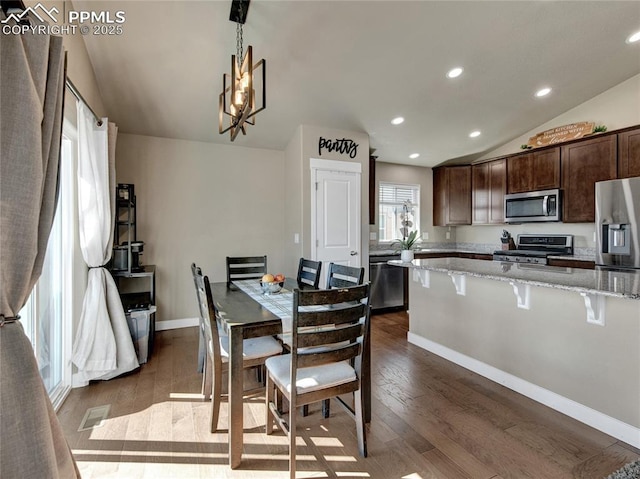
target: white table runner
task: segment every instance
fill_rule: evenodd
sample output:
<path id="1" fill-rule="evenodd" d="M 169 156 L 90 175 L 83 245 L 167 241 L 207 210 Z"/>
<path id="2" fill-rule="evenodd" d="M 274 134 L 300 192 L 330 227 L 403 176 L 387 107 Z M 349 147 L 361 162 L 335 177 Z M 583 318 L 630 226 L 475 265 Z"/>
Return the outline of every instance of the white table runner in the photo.
<path id="1" fill-rule="evenodd" d="M 283 334 L 279 336 L 285 343 L 290 344 L 291 339 L 293 308 L 293 291 L 283 288 L 280 292 L 268 294 L 263 293 L 259 280 L 252 279 L 240 280 L 233 281 L 233 284 L 261 305 L 274 314 L 281 318 L 282 322 Z M 299 308 L 302 310 L 318 310 L 323 309 L 323 306 L 307 306 Z M 312 327 L 311 329 L 317 329 Z"/>
<path id="2" fill-rule="evenodd" d="M 283 332 L 291 332 L 293 300 L 293 292 L 287 289 L 283 288 L 280 292 L 268 294 L 263 293 L 259 280 L 253 279 L 246 280 L 237 280 L 232 282 L 235 285 L 254 300 L 274 314 L 281 318 L 283 325 Z"/>

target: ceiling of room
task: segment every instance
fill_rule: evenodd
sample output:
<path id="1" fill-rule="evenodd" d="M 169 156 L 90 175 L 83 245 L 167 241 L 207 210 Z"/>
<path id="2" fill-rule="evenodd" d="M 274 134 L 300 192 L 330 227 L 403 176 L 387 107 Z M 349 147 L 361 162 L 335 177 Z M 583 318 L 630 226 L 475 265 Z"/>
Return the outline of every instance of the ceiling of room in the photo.
<path id="1" fill-rule="evenodd" d="M 230 71 L 231 56 L 236 51 L 236 24 L 228 20 L 232 1 L 73 1 L 75 10 L 124 11 L 126 16 L 122 35 L 88 35 L 84 38 L 109 118 L 119 124 L 119 132 L 260 148 L 284 150 L 299 125 L 306 124 L 369 133 L 371 147 L 380 161 L 431 166 L 453 159 L 476 158 L 544 123 L 640 72 L 640 42 L 627 44 L 624 39 L 640 29 L 640 2 L 636 1 L 280 1 L 252 0 L 244 29 L 244 46 L 253 45 L 254 60 L 266 59 L 267 109 L 256 116 L 256 124 L 232 143 L 228 134 L 218 134 L 218 97 L 222 89 L 222 74 Z M 456 65 L 465 68 L 462 76 L 449 80 L 445 74 Z M 535 92 L 546 85 L 554 90 L 545 98 L 535 98 Z M 406 119 L 399 127 L 390 123 L 396 115 Z M 470 131 L 481 130 L 480 137 L 469 138 Z M 420 153 L 418 159 L 409 159 L 411 153 Z"/>

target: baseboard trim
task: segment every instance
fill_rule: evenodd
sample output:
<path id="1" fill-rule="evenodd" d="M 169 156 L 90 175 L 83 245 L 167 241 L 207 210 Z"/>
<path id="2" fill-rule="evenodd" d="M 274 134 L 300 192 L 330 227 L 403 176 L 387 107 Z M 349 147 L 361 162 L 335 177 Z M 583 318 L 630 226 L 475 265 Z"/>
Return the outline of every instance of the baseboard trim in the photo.
<path id="1" fill-rule="evenodd" d="M 161 321 L 157 321 L 155 324 L 155 331 L 161 331 L 175 329 L 190 327 L 199 326 L 199 318 L 183 318 L 181 319 L 177 319 Z"/>
<path id="2" fill-rule="evenodd" d="M 640 449 L 640 429 L 565 397 L 463 354 L 413 333 L 409 332 L 406 337 L 410 343 L 435 354 L 519 393 L 564 414 L 635 447 Z"/>

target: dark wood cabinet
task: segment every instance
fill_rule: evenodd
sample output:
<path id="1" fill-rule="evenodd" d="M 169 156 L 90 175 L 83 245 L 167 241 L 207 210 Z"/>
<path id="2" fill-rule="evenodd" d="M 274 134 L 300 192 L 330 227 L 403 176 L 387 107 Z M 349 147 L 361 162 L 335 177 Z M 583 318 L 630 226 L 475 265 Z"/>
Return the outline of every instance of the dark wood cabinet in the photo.
<path id="1" fill-rule="evenodd" d="M 470 253 L 464 252 L 451 251 L 447 252 L 417 252 L 413 255 L 415 259 L 426 259 L 449 258 L 459 258 L 476 259 L 489 261 L 493 261 L 493 255 L 489 253 Z"/>
<path id="2" fill-rule="evenodd" d="M 454 166 L 452 167 L 442 167 L 433 169 L 433 220 L 435 226 L 460 225 L 467 225 L 471 224 L 471 166 Z"/>
<path id="3" fill-rule="evenodd" d="M 559 188 L 561 183 L 560 178 L 560 147 L 556 147 L 538 151 L 534 151 L 524 154 L 514 156 L 507 159 L 507 189 L 508 193 L 517 193 Z"/>
<path id="4" fill-rule="evenodd" d="M 560 148 L 557 147 L 549 149 L 531 153 L 532 157 L 533 171 L 533 191 L 560 188 L 561 184 L 560 169 Z"/>
<path id="5" fill-rule="evenodd" d="M 440 252 L 436 253 L 428 252 L 429 253 L 421 252 L 414 252 L 414 259 L 434 259 L 441 258 L 456 257 L 457 253 L 453 252 Z"/>
<path id="6" fill-rule="evenodd" d="M 447 192 L 447 200 L 448 206 L 446 210 L 447 216 L 447 225 L 471 225 L 471 166 L 461 166 L 459 167 L 448 167 L 446 172 L 448 185 Z"/>
<path id="7" fill-rule="evenodd" d="M 376 204 L 377 188 L 375 176 L 376 164 L 376 156 L 370 156 L 369 161 L 369 225 L 376 225 Z"/>
<path id="8" fill-rule="evenodd" d="M 618 146 L 618 178 L 627 178 L 640 176 L 640 129 L 634 129 L 617 134 Z"/>
<path id="9" fill-rule="evenodd" d="M 530 191 L 532 180 L 532 174 L 531 153 L 527 154 L 521 154 L 507 158 L 507 189 L 508 193 L 518 193 Z"/>
<path id="10" fill-rule="evenodd" d="M 499 224 L 504 223 L 504 196 L 506 192 L 507 173 L 506 162 L 505 158 L 475 165 L 472 166 L 472 224 Z"/>
<path id="11" fill-rule="evenodd" d="M 590 269 L 595 269 L 595 261 L 589 261 L 570 259 L 548 258 L 548 266 L 554 266 L 567 268 Z"/>
<path id="12" fill-rule="evenodd" d="M 617 135 L 609 135 L 573 143 L 561 147 L 562 175 L 563 201 L 563 222 L 595 222 L 595 182 L 604 180 L 615 179 L 617 175 Z"/>
<path id="13" fill-rule="evenodd" d="M 443 167 L 433 169 L 433 222 L 434 226 L 446 226 L 446 215 L 445 213 L 446 203 L 445 199 L 446 195 L 446 187 L 445 168 Z"/>
<path id="14" fill-rule="evenodd" d="M 574 140 L 558 146 L 550 146 L 488 161 L 474 166 L 444 166 L 433 169 L 433 210 L 434 226 L 479 224 L 499 224 L 504 222 L 503 203 L 505 194 L 561 188 L 563 197 L 563 222 L 595 222 L 595 182 L 612 179 L 640 176 L 640 126 L 635 126 Z"/>

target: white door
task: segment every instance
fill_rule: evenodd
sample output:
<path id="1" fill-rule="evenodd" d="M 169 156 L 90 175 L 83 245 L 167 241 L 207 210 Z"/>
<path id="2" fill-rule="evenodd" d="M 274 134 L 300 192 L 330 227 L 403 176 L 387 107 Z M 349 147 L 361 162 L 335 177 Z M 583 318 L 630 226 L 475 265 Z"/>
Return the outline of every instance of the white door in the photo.
<path id="1" fill-rule="evenodd" d="M 321 285 L 326 284 L 326 271 L 330 262 L 357 267 L 361 267 L 361 254 L 360 235 L 361 227 L 360 164 L 344 162 L 323 162 L 324 167 L 345 167 L 349 170 L 315 168 L 312 161 L 312 233 L 315 240 L 312 246 L 312 258 L 323 262 Z"/>

